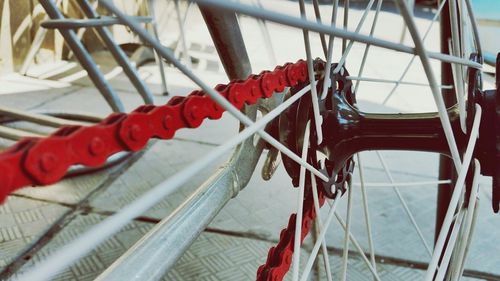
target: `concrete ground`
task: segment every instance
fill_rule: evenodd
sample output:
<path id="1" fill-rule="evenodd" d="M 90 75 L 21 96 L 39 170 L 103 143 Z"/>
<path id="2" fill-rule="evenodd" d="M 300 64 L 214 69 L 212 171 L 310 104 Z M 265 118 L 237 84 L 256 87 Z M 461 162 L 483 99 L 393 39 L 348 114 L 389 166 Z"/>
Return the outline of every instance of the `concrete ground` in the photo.
<path id="1" fill-rule="evenodd" d="M 205 122 L 198 130 L 181 130 L 173 140 L 152 142 L 146 151 L 115 167 L 85 176 L 66 179 L 52 186 L 41 188 L 24 188 L 12 194 L 0 208 L 0 279 L 7 279 L 27 270 L 95 224 L 112 214 L 173 174 L 189 165 L 237 132 L 238 122 L 226 113 L 221 120 Z M 282 166 L 268 183 L 260 178 L 261 160 L 249 185 L 230 201 L 163 280 L 250 280 L 254 278 L 257 267 L 265 261 L 268 249 L 276 243 L 281 229 L 287 224 L 289 215 L 295 210 L 297 194 Z M 27 77 L 14 74 L 0 78 L 0 105 L 32 111 L 90 112 L 97 115 L 107 115 L 109 111 L 100 95 L 74 62 L 63 62 L 58 65 L 32 66 Z M 383 280 L 421 280 L 429 257 L 391 187 L 369 187 L 368 195 L 379 274 Z M 76 264 L 59 274 L 57 280 L 93 280 L 160 220 L 172 212 L 221 163 L 215 163 L 175 193 L 132 222 Z M 500 280 L 500 244 L 496 242 L 500 233 L 500 221 L 492 212 L 490 206 L 491 181 L 482 177 L 478 220 L 465 271 L 476 279 Z M 385 106 L 380 105 L 393 85 L 362 83 L 357 95 L 362 110 L 382 112 L 418 112 L 435 110 L 431 94 L 425 87 L 401 87 Z M 190 55 L 196 58 L 195 73 L 212 85 L 228 82 L 197 9 L 191 8 L 186 31 Z M 429 181 L 437 178 L 438 156 L 430 153 L 382 152 L 395 180 L 399 182 Z M 423 231 L 426 242 L 432 246 L 434 231 L 436 188 L 431 185 L 399 188 Z M 267 23 L 278 65 L 304 57 L 302 34 L 295 29 Z M 366 77 L 396 79 L 412 56 L 372 48 L 365 73 Z M 274 65 L 266 50 L 267 46 L 254 18 L 240 17 L 242 29 L 255 74 Z M 113 78 L 109 82 L 118 92 L 129 111 L 142 102 L 123 74 L 113 66 L 106 55 L 95 54 L 103 70 Z M 354 185 L 352 231 L 366 253 L 368 246 L 359 187 Z M 394 7 L 386 5 L 375 35 L 392 40 L 401 33 L 401 20 L 393 13 Z M 327 234 L 331 266 L 339 277 L 343 234 L 339 224 L 335 221 Z M 368 183 L 389 182 L 374 152 L 362 152 L 361 156 Z M 167 73 L 169 91 L 175 95 L 187 95 L 195 86 L 176 70 L 168 66 Z M 162 96 L 157 66 L 150 64 L 140 67 L 141 76 L 156 94 L 155 99 L 159 105 L 170 98 Z M 349 262 L 348 280 L 366 280 L 371 278 L 368 269 L 354 249 Z M 354 44 L 346 67 L 355 74 L 365 48 L 359 44 Z M 297 2 L 266 1 L 265 5 L 294 15 L 298 14 Z M 415 63 L 408 75 L 407 81 L 426 81 L 419 64 Z M 418 25 L 423 30 L 430 22 L 426 10 L 418 10 Z M 363 11 L 355 9 L 350 18 L 350 26 L 353 30 Z M 322 56 L 318 37 L 314 35 L 312 39 L 313 54 Z M 427 44 L 436 49 L 437 30 L 434 26 Z M 160 36 L 166 44 L 176 37 L 175 32 Z M 312 246 L 309 238 L 304 247 L 302 263 Z M 329 18 L 329 8 L 322 6 L 323 19 Z M 340 202 L 339 213 L 345 214 L 345 202 Z M 485 88 L 492 88 L 491 79 L 486 78 Z M 339 54 L 340 41 L 337 41 L 335 54 Z M 365 24 L 363 31 L 368 32 L 370 24 Z M 2 145 L 10 145 L 10 141 L 2 140 Z M 321 270 L 317 276 L 325 277 Z M 29 125 L 15 124 L 24 128 Z"/>

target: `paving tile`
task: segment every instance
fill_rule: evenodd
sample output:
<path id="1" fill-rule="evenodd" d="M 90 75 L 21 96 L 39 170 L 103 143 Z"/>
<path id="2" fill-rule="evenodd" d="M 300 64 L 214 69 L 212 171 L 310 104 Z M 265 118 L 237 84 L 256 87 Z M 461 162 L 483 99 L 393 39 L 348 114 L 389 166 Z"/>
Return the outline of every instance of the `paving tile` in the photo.
<path id="1" fill-rule="evenodd" d="M 121 165 L 119 166 L 87 175 L 74 178 L 65 179 L 58 183 L 42 187 L 28 187 L 17 190 L 15 194 L 37 199 L 67 204 L 77 204 L 100 186 L 104 182 L 108 179 L 109 175 L 114 171 L 120 169 Z"/>
<path id="2" fill-rule="evenodd" d="M 265 260 L 267 249 L 272 245 L 267 242 L 261 242 L 250 239 L 238 238 L 217 234 L 203 233 L 177 263 L 173 269 L 165 276 L 163 280 L 200 280 L 200 278 L 209 278 L 204 280 L 234 280 L 235 276 L 241 276 L 241 281 L 255 277 L 256 267 Z M 56 276 L 53 280 L 91 280 L 95 278 L 149 230 L 154 224 L 139 222 L 131 222 L 127 226 L 72 266 Z M 20 274 L 28 270 L 74 238 L 105 218 L 96 214 L 79 215 L 60 232 L 46 245 L 33 256 L 17 273 Z"/>
<path id="3" fill-rule="evenodd" d="M 209 152 L 214 147 L 211 145 L 205 145 L 187 141 L 169 140 L 170 141 L 158 142 L 136 163 L 122 175 L 104 191 L 91 198 L 90 205 L 98 210 L 111 211 L 116 211 L 130 203 L 149 190 Z M 161 202 L 153 207 L 143 215 L 154 218 L 161 219 L 171 212 L 182 202 L 219 166 L 215 162 L 214 165 L 208 168 L 194 177 L 177 191 Z M 219 161 L 223 161 L 228 157 L 226 156 Z"/>
<path id="4" fill-rule="evenodd" d="M 131 222 L 116 234 L 69 268 L 57 275 L 53 280 L 93 280 L 115 260 L 122 254 L 150 229 L 154 225 L 147 223 L 135 222 Z M 41 261 L 45 259 L 59 248 L 68 243 L 77 237 L 92 226 L 101 221 L 104 217 L 94 214 L 78 215 L 60 232 L 55 235 L 53 239 L 34 255 L 17 273 L 18 274 L 25 272 Z"/>
<path id="5" fill-rule="evenodd" d="M 10 107 L 18 109 L 29 109 L 33 110 L 42 105 L 53 100 L 70 93 L 80 88 L 79 86 L 68 83 L 64 83 L 43 79 L 37 79 L 24 76 L 17 74 L 11 74 L 0 77 L 0 82 L 3 86 L 0 90 L 0 104 L 4 107 Z"/>
<path id="6" fill-rule="evenodd" d="M 54 222 L 63 216 L 70 209 L 60 205 L 13 196 L 9 196 L 5 202 L 0 207 L 0 271 L 1 271 L 24 252 L 31 248 L 38 240 L 44 236 Z"/>

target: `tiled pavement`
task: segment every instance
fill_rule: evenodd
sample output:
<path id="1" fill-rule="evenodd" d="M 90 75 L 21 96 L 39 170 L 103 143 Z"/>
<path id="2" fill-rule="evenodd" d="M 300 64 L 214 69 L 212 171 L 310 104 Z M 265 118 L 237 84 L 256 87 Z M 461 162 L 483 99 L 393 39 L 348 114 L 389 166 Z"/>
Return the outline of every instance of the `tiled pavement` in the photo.
<path id="1" fill-rule="evenodd" d="M 133 200 L 166 178 L 208 152 L 213 147 L 235 134 L 238 123 L 226 114 L 221 121 L 208 122 L 198 129 L 180 131 L 174 140 L 153 143 L 143 156 L 108 170 L 82 177 L 67 179 L 50 187 L 22 189 L 11 196 L 0 208 L 0 278 L 25 271 L 76 236 Z M 270 182 L 264 182 L 259 175 L 262 163 L 260 163 L 249 185 L 229 202 L 164 279 L 169 280 L 252 280 L 258 265 L 265 260 L 269 247 L 275 244 L 281 229 L 286 223 L 296 203 L 296 192 L 291 186 L 285 171 L 280 167 Z M 368 190 L 375 245 L 380 258 L 388 257 L 395 258 L 396 262 L 386 258 L 385 263 L 379 260 L 377 266 L 383 280 L 421 280 L 423 271 L 402 265 L 400 260 L 409 259 L 417 264 L 427 261 L 428 257 L 415 232 L 407 220 L 394 192 L 388 187 L 373 188 Z M 33 110 L 89 111 L 102 115 L 108 112 L 97 92 L 85 78 L 70 83 L 57 81 L 67 76 L 60 74 L 44 80 L 30 79 L 14 75 L 1 78 L 0 100 L 0 105 Z M 154 222 L 166 216 L 201 183 L 212 170 L 208 169 L 191 180 L 178 192 L 167 198 L 147 212 L 142 218 L 131 223 L 76 264 L 59 275 L 59 280 L 92 280 L 150 229 Z M 494 242 L 498 239 L 500 220 L 490 212 L 487 192 L 488 180 L 483 179 L 478 224 L 467 265 L 468 269 L 500 275 L 499 243 Z M 383 152 L 396 180 L 406 181 L 434 180 L 437 172 L 437 155 L 426 153 Z M 400 188 L 423 231 L 427 242 L 433 243 L 435 188 L 427 186 Z M 352 231 L 366 252 L 367 242 L 359 192 L 359 187 L 355 187 Z M 362 156 L 367 176 L 370 182 L 388 181 L 373 152 L 365 152 Z M 141 101 L 126 82 L 123 74 L 111 80 L 129 110 Z M 340 264 L 338 249 L 342 244 L 339 225 L 335 222 L 327 235 L 332 255 L 330 262 L 338 275 Z M 176 94 L 186 94 L 194 87 L 175 70 L 167 68 L 170 91 Z M 212 84 L 222 83 L 226 81 L 221 68 L 212 62 L 206 62 L 196 71 Z M 353 254 L 350 260 L 349 280 L 371 280 L 369 271 L 359 257 Z M 213 58 L 213 48 L 204 45 L 207 34 L 196 30 L 199 19 L 195 15 L 194 24 L 189 27 L 200 37 L 190 40 L 192 51 L 209 53 L 203 57 Z M 428 103 L 421 103 L 420 98 L 396 97 L 391 107 L 407 109 L 415 105 L 421 110 L 432 108 Z M 148 65 L 141 68 L 141 74 L 155 92 L 160 93 L 158 74 L 155 66 Z M 370 84 L 370 96 L 362 96 L 360 104 L 368 108 L 374 108 L 379 93 L 387 89 L 382 86 Z M 266 62 L 257 44 L 249 39 L 249 52 L 261 54 L 253 58 L 257 63 L 254 69 L 266 68 Z M 245 36 L 259 36 L 249 27 L 253 23 L 251 19 L 241 18 Z M 303 45 L 290 46 L 290 53 L 296 54 Z M 285 29 L 275 40 L 289 36 L 290 29 Z M 307 240 L 302 262 L 312 242 Z M 33 76 L 43 72 L 43 68 L 31 70 Z M 344 202 L 339 205 L 339 213 L 343 213 L 346 207 Z M 166 97 L 156 96 L 158 103 L 165 102 Z M 418 80 L 419 74 L 414 71 L 412 77 Z M 12 95 L 12 89 L 18 89 L 19 94 Z M 387 63 L 397 65 L 397 59 Z M 353 52 L 363 51 L 355 46 Z M 387 71 L 398 72 L 390 66 Z M 371 69 L 375 75 L 378 69 Z M 387 107 L 379 110 L 393 110 Z"/>

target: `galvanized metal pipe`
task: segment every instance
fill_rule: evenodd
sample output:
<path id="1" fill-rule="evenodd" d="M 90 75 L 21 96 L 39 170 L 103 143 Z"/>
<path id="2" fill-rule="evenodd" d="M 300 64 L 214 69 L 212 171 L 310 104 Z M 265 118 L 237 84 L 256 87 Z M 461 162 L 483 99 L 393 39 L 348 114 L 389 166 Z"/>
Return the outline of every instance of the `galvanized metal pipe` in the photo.
<path id="1" fill-rule="evenodd" d="M 3 138 L 15 141 L 17 141 L 23 138 L 28 137 L 44 137 L 43 135 L 30 132 L 13 128 L 0 125 L 0 138 Z"/>
<path id="2" fill-rule="evenodd" d="M 138 73 L 135 67 L 131 63 L 124 51 L 119 47 L 113 39 L 113 37 L 109 30 L 105 27 L 101 26 L 97 26 L 95 29 L 115 59 L 117 63 L 121 66 L 124 72 L 130 80 L 141 96 L 143 100 L 146 104 L 153 104 L 154 102 L 153 94 L 145 84 L 140 78 Z M 91 19 L 100 17 L 99 15 L 93 8 L 87 0 L 78 0 L 80 7 L 87 17 Z M 150 21 L 153 20 L 149 17 L 145 17 Z M 134 19 L 138 20 L 136 16 Z"/>
<path id="3" fill-rule="evenodd" d="M 199 7 L 205 21 L 223 64 L 225 70 L 230 80 L 247 78 L 251 73 L 251 66 L 239 26 L 236 15 L 233 13 L 218 10 L 218 8 L 200 4 Z"/>
<path id="4" fill-rule="evenodd" d="M 70 29 L 63 29 L 59 31 L 63 37 L 66 43 L 74 53 L 81 65 L 87 72 L 90 78 L 98 89 L 114 112 L 122 112 L 125 110 L 122 102 L 106 80 L 99 68 L 83 45 L 74 31 Z M 64 17 L 57 7 L 55 2 L 52 0 L 38 0 L 43 7 L 51 19 L 64 19 Z"/>
<path id="5" fill-rule="evenodd" d="M 88 19 L 60 19 L 44 20 L 40 25 L 45 28 L 50 29 L 69 29 L 86 28 L 90 28 L 110 26 L 114 25 L 121 24 L 121 21 L 115 17 L 108 17 L 106 16 L 102 17 L 98 15 Z M 139 22 L 144 23 L 148 23 L 152 21 L 152 17 L 136 16 L 135 15 L 134 19 Z M 84 13 L 86 13 L 84 9 Z"/>
<path id="6" fill-rule="evenodd" d="M 166 75 L 164 67 L 164 63 L 163 59 L 159 55 L 157 50 L 153 48 L 154 57 L 159 69 L 162 87 L 162 95 L 167 96 L 169 95 L 167 86 Z M 157 19 L 155 14 L 153 4 L 154 6 L 154 0 L 149 0 L 148 3 L 148 9 L 149 13 L 153 20 L 151 23 L 151 27 L 153 31 L 153 33 L 157 40 L 160 41 L 159 32 L 158 33 L 157 23 Z"/>
<path id="7" fill-rule="evenodd" d="M 72 111 L 71 112 L 50 110 L 38 110 L 34 113 L 38 114 L 47 115 L 59 118 L 66 120 L 71 120 L 86 123 L 92 124 L 93 123 L 98 123 L 100 122 L 108 116 L 104 115 L 99 115 L 89 114 L 88 112 L 84 112 Z"/>
<path id="8" fill-rule="evenodd" d="M 66 125 L 86 125 L 85 123 L 77 121 L 67 120 L 51 116 L 43 115 L 41 114 L 31 113 L 24 111 L 10 108 L 0 107 L 0 116 L 2 115 L 16 119 L 30 122 L 42 125 L 53 127 L 60 127 Z"/>

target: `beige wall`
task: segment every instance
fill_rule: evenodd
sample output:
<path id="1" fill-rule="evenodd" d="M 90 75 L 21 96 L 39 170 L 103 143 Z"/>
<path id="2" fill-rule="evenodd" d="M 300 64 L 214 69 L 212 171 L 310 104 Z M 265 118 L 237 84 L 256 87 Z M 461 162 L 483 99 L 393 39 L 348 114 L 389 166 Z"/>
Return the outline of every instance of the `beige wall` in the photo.
<path id="1" fill-rule="evenodd" d="M 45 17 L 43 9 L 37 0 L 0 0 L 0 73 L 6 73 L 19 70 L 34 39 L 40 23 Z M 42 48 L 35 58 L 35 62 L 39 63 L 43 62 L 59 60 L 68 56 L 68 50 L 64 47 L 64 43 L 60 35 L 50 29 L 45 37 L 42 44 Z M 130 14 L 139 14 L 144 15 L 147 11 L 146 0 L 117 0 L 117 5 Z M 75 4 L 75 0 L 61 0 L 61 8 L 67 17 L 75 17 L 80 18 L 81 14 Z M 99 44 L 94 43 L 99 42 L 93 31 L 80 30 L 79 33 L 83 37 L 84 44 L 88 42 L 92 42 L 92 44 L 86 44 L 90 51 L 103 47 Z M 135 36 L 127 32 L 126 28 L 114 27 L 113 31 L 117 38 L 119 43 L 132 42 L 138 41 Z"/>

